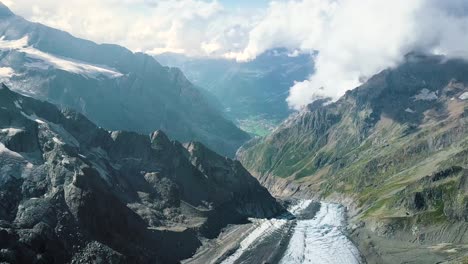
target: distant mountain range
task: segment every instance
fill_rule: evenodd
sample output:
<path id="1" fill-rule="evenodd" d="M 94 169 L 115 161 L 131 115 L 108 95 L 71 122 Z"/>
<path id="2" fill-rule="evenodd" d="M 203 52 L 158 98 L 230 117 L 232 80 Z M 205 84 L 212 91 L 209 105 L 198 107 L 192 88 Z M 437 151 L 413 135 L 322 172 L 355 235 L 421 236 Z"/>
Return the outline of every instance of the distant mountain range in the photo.
<path id="1" fill-rule="evenodd" d="M 0 80 L 6 83 L 14 90 L 26 95 L 51 102 L 62 107 L 69 107 L 77 110 L 104 128 L 134 131 L 142 133 L 150 133 L 157 129 L 163 129 L 172 138 L 185 142 L 193 140 L 202 142 L 219 153 L 232 157 L 240 145 L 249 139 L 248 135 L 226 119 L 213 103 L 207 97 L 207 92 L 202 91 L 190 83 L 179 69 L 161 66 L 154 58 L 142 53 L 134 53 L 120 46 L 107 44 L 99 45 L 89 41 L 76 38 L 67 33 L 37 23 L 33 23 L 13 14 L 6 6 L 0 4 Z"/>
<path id="2" fill-rule="evenodd" d="M 279 48 L 266 51 L 250 62 L 237 62 L 233 60 L 187 57 L 180 54 L 167 53 L 154 56 L 164 65 L 181 68 L 187 76 L 190 81 L 214 95 L 223 108 L 226 115 L 236 122 L 244 129 L 255 135 L 266 135 L 292 112 L 286 102 L 289 92 L 289 88 L 294 85 L 294 81 L 301 81 L 308 78 L 313 72 L 313 55 L 309 54 L 293 53 L 283 48 Z"/>
<path id="3" fill-rule="evenodd" d="M 352 236 L 369 263 L 404 263 L 412 258 L 417 263 L 430 263 L 463 257 L 468 241 L 468 62 L 461 60 L 449 60 L 443 57 L 409 54 L 403 64 L 393 69 L 386 70 L 374 76 L 361 86 L 348 92 L 337 102 L 325 105 L 321 102 L 317 102 L 286 120 L 269 136 L 251 141 L 239 151 L 239 160 L 274 194 L 280 196 L 303 196 L 339 202 L 347 205 L 351 216 Z M 449 243 L 442 249 L 433 249 L 442 243 Z"/>

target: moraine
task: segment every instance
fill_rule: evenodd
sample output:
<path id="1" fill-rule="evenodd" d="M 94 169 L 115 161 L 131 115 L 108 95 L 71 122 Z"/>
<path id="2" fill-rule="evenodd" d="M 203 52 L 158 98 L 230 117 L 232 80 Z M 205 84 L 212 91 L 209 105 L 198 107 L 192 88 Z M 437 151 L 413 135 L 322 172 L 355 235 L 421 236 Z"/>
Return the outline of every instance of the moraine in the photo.
<path id="1" fill-rule="evenodd" d="M 281 263 L 279 264 L 298 263 L 327 264 L 327 263 L 342 264 L 358 264 L 362 262 L 358 250 L 346 236 L 344 230 L 346 225 L 345 218 L 345 211 L 344 207 L 338 204 L 328 203 L 315 203 L 310 200 L 302 200 L 289 209 L 295 219 L 253 219 L 255 227 L 241 242 L 239 248 L 221 263 L 226 264 L 251 263 Z"/>

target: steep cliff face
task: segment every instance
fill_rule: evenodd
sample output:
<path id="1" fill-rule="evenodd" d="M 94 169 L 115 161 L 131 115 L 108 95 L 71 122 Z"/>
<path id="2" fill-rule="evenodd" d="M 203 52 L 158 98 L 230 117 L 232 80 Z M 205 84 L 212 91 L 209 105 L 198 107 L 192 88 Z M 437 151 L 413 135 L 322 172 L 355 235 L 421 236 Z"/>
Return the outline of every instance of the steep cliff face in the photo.
<path id="1" fill-rule="evenodd" d="M 208 100 L 206 94 L 190 83 L 179 69 L 161 66 L 153 57 L 142 53 L 134 53 L 120 46 L 107 44 L 99 45 L 90 41 L 76 38 L 67 33 L 39 24 L 30 22 L 13 14 L 3 5 L 4 13 L 9 15 L 0 16 L 0 80 L 6 83 L 14 90 L 42 100 L 46 100 L 62 107 L 69 107 L 78 111 L 100 126 L 112 130 L 126 130 L 147 134 L 159 129 L 166 131 L 171 138 L 184 142 L 195 140 L 202 142 L 219 153 L 232 157 L 239 146 L 249 139 L 248 135 L 225 118 L 220 110 Z"/>
<path id="2" fill-rule="evenodd" d="M 84 263 L 173 263 L 192 255 L 201 243 L 200 237 L 213 237 L 227 224 L 245 221 L 247 217 L 272 217 L 284 210 L 275 200 L 239 163 L 220 156 L 197 143 L 191 143 L 186 148 L 176 141 L 171 141 L 161 130 L 145 136 L 136 133 L 119 131 L 109 132 L 96 126 L 80 114 L 67 110 L 60 111 L 53 105 L 22 96 L 2 85 L 0 94 L 0 260 L 12 263 L 61 263 L 69 262 Z"/>
<path id="3" fill-rule="evenodd" d="M 384 71 L 373 77 L 362 86 L 348 92 L 338 101 L 329 105 L 315 104 L 285 121 L 271 136 L 248 143 L 238 152 L 238 156 L 245 167 L 276 195 L 306 195 L 348 203 L 355 222 L 363 221 L 375 233 L 408 241 L 421 237 L 416 242 L 429 245 L 445 242 L 456 244 L 454 252 L 468 242 L 466 221 L 468 204 L 468 193 L 465 185 L 468 154 L 468 64 L 463 61 L 411 54 L 405 63 L 397 68 Z M 461 232 L 454 234 L 452 226 L 457 226 Z"/>

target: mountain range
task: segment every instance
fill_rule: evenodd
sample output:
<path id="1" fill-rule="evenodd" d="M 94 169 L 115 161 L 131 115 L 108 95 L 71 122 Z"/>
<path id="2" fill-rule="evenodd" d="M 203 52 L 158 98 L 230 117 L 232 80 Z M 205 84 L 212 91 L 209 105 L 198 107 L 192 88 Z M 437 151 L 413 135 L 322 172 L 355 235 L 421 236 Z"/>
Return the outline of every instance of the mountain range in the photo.
<path id="1" fill-rule="evenodd" d="M 242 128 L 255 136 L 263 136 L 269 134 L 273 128 L 290 115 L 292 111 L 285 102 L 289 94 L 289 89 L 297 81 L 307 79 L 314 71 L 313 58 L 314 54 L 292 52 L 282 48 L 267 50 L 249 62 L 237 62 L 233 60 L 224 59 L 187 57 L 181 54 L 165 53 L 155 56 L 163 65 L 180 68 L 194 84 L 206 90 L 213 95 L 212 101 L 224 109 L 225 115 L 235 122 Z"/>
<path id="2" fill-rule="evenodd" d="M 0 263 L 218 263 L 285 262 L 335 258 L 342 248 L 357 262 L 376 263 L 468 263 L 468 61 L 416 52 L 408 53 L 400 65 L 379 72 L 335 101 L 321 98 L 295 113 L 285 103 L 290 87 L 314 73 L 314 54 L 292 52 L 284 48 L 270 49 L 247 63 L 220 58 L 201 58 L 169 53 L 152 56 L 111 44 L 98 44 L 20 17 L 0 3 L 0 83 L 0 139 Z"/>
<path id="3" fill-rule="evenodd" d="M 315 102 L 302 111 L 291 116 L 270 135 L 264 138 L 252 140 L 239 151 L 238 157 L 254 176 L 276 196 L 302 196 L 338 202 L 348 205 L 352 219 L 352 236 L 369 262 L 374 263 L 403 263 L 409 259 L 416 259 L 421 263 L 430 263 L 463 256 L 468 239 L 468 184 L 468 74 L 468 65 L 467 61 L 411 53 L 403 64 L 393 69 L 385 70 L 369 79 L 365 84 L 348 92 L 335 103 Z"/>
<path id="4" fill-rule="evenodd" d="M 175 263 L 194 254 L 203 239 L 215 237 L 226 224 L 244 223 L 248 217 L 271 217 L 283 212 L 283 207 L 236 161 L 220 156 L 197 142 L 183 144 L 171 140 L 160 130 L 147 135 L 141 135 L 134 132 L 108 131 L 98 127 L 81 114 L 67 109 L 59 110 L 52 104 L 20 95 L 2 85 L 0 94 L 0 262 L 17 263 Z"/>
<path id="5" fill-rule="evenodd" d="M 3 3 L 0 8 L 0 80 L 6 83 L 14 90 L 26 95 L 51 102 L 62 107 L 69 107 L 81 112 L 101 127 L 113 130 L 128 130 L 146 134 L 158 129 L 163 129 L 172 138 L 185 142 L 193 140 L 202 142 L 219 153 L 232 157 L 239 146 L 249 139 L 249 135 L 241 130 L 228 120 L 223 115 L 211 101 L 207 99 L 206 93 L 190 83 L 181 71 L 176 68 L 163 67 L 152 57 L 143 53 L 134 53 L 125 48 L 116 45 L 95 43 L 74 37 L 68 33 L 36 23 L 32 23 L 12 13 Z"/>

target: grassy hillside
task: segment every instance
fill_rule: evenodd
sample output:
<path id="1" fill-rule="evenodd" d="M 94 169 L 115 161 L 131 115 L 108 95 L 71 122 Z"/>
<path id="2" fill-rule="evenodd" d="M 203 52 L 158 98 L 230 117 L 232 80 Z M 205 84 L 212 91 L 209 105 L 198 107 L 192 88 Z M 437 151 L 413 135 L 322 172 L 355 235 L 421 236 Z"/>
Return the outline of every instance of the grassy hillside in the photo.
<path id="1" fill-rule="evenodd" d="M 357 220 L 375 224 L 374 231 L 394 237 L 400 231 L 416 235 L 413 229 L 435 227 L 450 223 L 461 223 L 465 229 L 461 229 L 459 236 L 443 237 L 442 233 L 433 241 L 452 240 L 466 245 L 468 240 L 466 225 L 468 218 L 468 97 L 468 66 L 465 62 L 453 60 L 446 61 L 439 57 L 412 56 L 407 57 L 407 62 L 398 68 L 384 71 L 373 77 L 365 84 L 349 92 L 336 102 L 325 106 L 321 103 L 316 103 L 287 120 L 270 136 L 251 142 L 238 152 L 238 157 L 246 167 L 277 195 L 306 192 L 323 198 L 344 197 L 352 199 L 356 210 Z M 423 234 L 430 238 L 435 231 L 427 230 Z"/>

